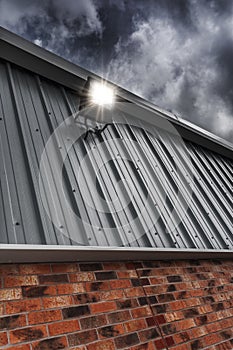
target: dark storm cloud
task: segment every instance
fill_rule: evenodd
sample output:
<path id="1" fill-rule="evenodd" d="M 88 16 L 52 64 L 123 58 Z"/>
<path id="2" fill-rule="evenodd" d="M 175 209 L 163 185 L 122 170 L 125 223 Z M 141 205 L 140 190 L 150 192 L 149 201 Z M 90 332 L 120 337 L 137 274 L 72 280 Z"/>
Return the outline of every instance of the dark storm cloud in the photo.
<path id="1" fill-rule="evenodd" d="M 233 24 L 232 1 L 226 0 L 181 0 L 177 1 L 171 0 L 156 1 L 152 0 L 92 0 L 39 0 L 0 0 L 0 17 L 1 25 L 48 49 L 109 79 L 165 108 L 176 111 L 186 118 L 233 142 L 233 48 Z"/>

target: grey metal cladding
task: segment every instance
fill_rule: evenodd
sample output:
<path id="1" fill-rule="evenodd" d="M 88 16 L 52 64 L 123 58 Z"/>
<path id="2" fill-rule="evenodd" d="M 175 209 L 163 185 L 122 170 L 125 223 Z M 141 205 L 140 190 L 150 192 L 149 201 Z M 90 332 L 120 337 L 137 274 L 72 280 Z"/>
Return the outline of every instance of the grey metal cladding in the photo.
<path id="1" fill-rule="evenodd" d="M 185 149 L 169 133 L 156 128 L 152 131 L 128 124 L 111 123 L 101 132 L 90 132 L 75 142 L 68 152 L 63 168 L 63 188 L 72 211 L 81 219 L 74 222 L 61 196 L 61 189 L 52 184 L 53 188 L 47 195 L 50 202 L 57 209 L 59 225 L 54 225 L 46 212 L 39 185 L 39 164 L 46 144 L 54 130 L 67 118 L 78 110 L 79 98 L 74 92 L 56 83 L 47 80 L 4 61 L 0 61 L 0 234 L 0 243 L 15 244 L 70 245 L 122 247 L 144 247 L 214 249 L 233 249 L 233 161 L 223 156 L 190 141 L 185 141 Z M 57 157 L 63 150 L 64 145 L 57 144 Z M 81 187 L 77 173 L 82 177 Z M 52 173 L 53 164 L 49 167 Z M 121 142 L 127 138 L 127 143 Z"/>

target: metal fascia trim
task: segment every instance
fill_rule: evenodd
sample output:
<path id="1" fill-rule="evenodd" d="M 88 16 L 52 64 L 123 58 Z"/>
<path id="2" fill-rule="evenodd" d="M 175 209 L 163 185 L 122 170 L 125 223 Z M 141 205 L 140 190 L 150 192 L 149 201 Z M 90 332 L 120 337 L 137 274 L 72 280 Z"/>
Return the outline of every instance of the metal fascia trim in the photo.
<path id="1" fill-rule="evenodd" d="M 46 246 L 42 245 L 22 245 L 2 244 L 0 247 L 0 263 L 13 263 L 50 262 L 87 261 L 117 261 L 162 260 L 208 259 L 233 259 L 233 251 L 229 250 L 218 250 L 208 249 L 204 250 L 196 249 L 156 248 L 140 248 L 142 249 L 134 248 L 122 248 L 96 247 L 88 246 L 84 247 L 64 246 L 58 246 L 50 245 Z"/>

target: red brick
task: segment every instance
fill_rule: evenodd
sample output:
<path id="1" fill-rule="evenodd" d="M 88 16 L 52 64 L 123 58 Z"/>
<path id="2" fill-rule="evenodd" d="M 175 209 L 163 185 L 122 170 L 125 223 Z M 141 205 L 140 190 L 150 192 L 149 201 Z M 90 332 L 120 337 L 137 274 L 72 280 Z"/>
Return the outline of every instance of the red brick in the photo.
<path id="1" fill-rule="evenodd" d="M 97 342 L 87 345 L 87 350 L 115 350 L 115 346 L 113 340 L 104 340 L 106 341 L 101 341 Z"/>
<path id="2" fill-rule="evenodd" d="M 97 340 L 97 335 L 96 330 L 87 330 L 89 331 L 77 332 L 79 333 L 69 334 L 68 337 L 68 341 L 70 346 L 73 346 L 80 345 L 93 342 L 96 340 Z"/>
<path id="3" fill-rule="evenodd" d="M 52 271 L 56 273 L 66 273 L 79 271 L 79 269 L 78 264 L 74 263 L 64 263 L 60 264 L 56 263 L 58 264 L 52 264 Z"/>
<path id="4" fill-rule="evenodd" d="M 7 333 L 5 332 L 0 332 L 0 345 L 3 346 L 7 344 L 8 344 Z"/>
<path id="5" fill-rule="evenodd" d="M 133 318 L 137 318 L 149 316 L 152 314 L 151 310 L 149 306 L 145 306 L 143 307 L 134 309 L 131 311 L 132 313 Z"/>
<path id="6" fill-rule="evenodd" d="M 68 275 L 66 274 L 51 274 L 49 275 L 40 275 L 39 278 L 39 283 L 42 284 L 48 285 L 52 284 L 63 283 L 68 283 Z"/>
<path id="7" fill-rule="evenodd" d="M 90 305 L 91 311 L 93 313 L 102 313 L 110 311 L 113 311 L 117 309 L 116 303 L 111 301 L 109 302 L 104 302 L 93 304 Z"/>
<path id="8" fill-rule="evenodd" d="M 134 287 L 126 289 L 125 288 L 125 293 L 127 297 L 131 297 L 144 296 L 144 291 L 142 287 Z"/>
<path id="9" fill-rule="evenodd" d="M 159 330 L 156 328 L 155 327 L 141 331 L 138 333 L 141 341 L 143 342 L 160 337 Z"/>
<path id="10" fill-rule="evenodd" d="M 14 275 L 18 275 L 19 273 L 19 265 L 13 264 L 0 264 L 0 276 Z"/>
<path id="11" fill-rule="evenodd" d="M 113 290 L 111 291 L 107 291 L 103 292 L 100 294 L 100 298 L 103 300 L 109 300 L 120 299 L 124 297 L 124 291 L 122 290 Z"/>
<path id="12" fill-rule="evenodd" d="M 19 271 L 21 275 L 26 275 L 31 274 L 29 275 L 38 274 L 46 274 L 51 272 L 51 269 L 49 264 L 20 264 L 19 267 Z"/>
<path id="13" fill-rule="evenodd" d="M 23 328 L 16 330 L 11 331 L 9 332 L 11 345 L 12 344 L 23 342 L 31 342 L 34 340 L 40 339 L 46 337 L 47 335 L 46 327 L 44 326 L 37 326 L 35 327 L 31 327 Z"/>
<path id="14" fill-rule="evenodd" d="M 56 286 L 31 286 L 29 287 L 22 287 L 22 291 L 23 297 L 30 298 L 46 296 L 51 295 L 56 295 L 57 293 L 57 291 Z"/>
<path id="15" fill-rule="evenodd" d="M 68 333 L 76 332 L 76 331 L 80 330 L 80 328 L 78 320 L 69 320 L 67 321 L 58 322 L 48 325 L 49 333 L 52 337 L 53 336 Z"/>
<path id="16" fill-rule="evenodd" d="M 125 263 L 111 262 L 104 263 L 106 262 L 103 263 L 104 270 L 125 270 L 126 268 L 126 267 Z"/>
<path id="17" fill-rule="evenodd" d="M 41 303 L 40 299 L 36 299 L 36 298 L 34 299 L 25 299 L 21 301 L 17 301 L 7 302 L 5 306 L 6 312 L 6 314 L 15 314 L 23 312 L 36 311 L 41 309 Z"/>
<path id="18" fill-rule="evenodd" d="M 107 316 L 110 323 L 117 323 L 126 321 L 132 318 L 129 311 L 127 310 L 125 311 L 121 311 L 108 314 Z"/>
<path id="19" fill-rule="evenodd" d="M 17 299 L 21 299 L 22 297 L 22 293 L 21 288 L 16 288 L 12 289 L 4 289 L 0 290 L 0 301 L 12 300 Z"/>
<path id="20" fill-rule="evenodd" d="M 33 275 L 29 276 L 8 276 L 4 278 L 4 286 L 7 287 L 15 287 L 22 286 L 37 285 L 39 284 L 38 277 Z"/>
<path id="21" fill-rule="evenodd" d="M 156 350 L 154 349 L 158 350 L 159 349 L 155 348 L 154 343 L 155 345 L 155 341 L 150 341 L 152 342 L 147 342 L 142 344 L 131 347 L 130 346 L 130 350 Z"/>
<path id="22" fill-rule="evenodd" d="M 195 323 L 193 319 L 185 319 L 187 320 L 183 320 L 176 323 L 176 327 L 177 331 L 179 331 L 186 330 L 190 328 L 195 327 Z"/>
<path id="23" fill-rule="evenodd" d="M 1 317 L 0 320 L 0 330 L 10 329 L 14 328 L 18 328 L 26 326 L 26 316 L 24 315 L 11 315 L 13 316 L 9 316 Z"/>
<path id="24" fill-rule="evenodd" d="M 95 328 L 100 327 L 107 324 L 107 322 L 106 315 L 102 314 L 103 315 L 98 315 L 84 318 L 80 319 L 81 328 L 84 329 Z"/>
<path id="25" fill-rule="evenodd" d="M 99 338 L 101 339 L 106 338 L 116 337 L 117 336 L 124 333 L 124 328 L 122 324 L 117 324 L 119 325 L 109 325 L 98 329 Z"/>
<path id="26" fill-rule="evenodd" d="M 65 336 L 61 337 L 51 338 L 32 343 L 32 349 L 35 350 L 50 350 L 66 349 L 68 348 L 68 344 Z"/>
<path id="27" fill-rule="evenodd" d="M 138 330 L 143 329 L 147 327 L 146 323 L 144 319 L 139 319 L 130 321 L 124 323 L 124 325 L 126 332 L 132 332 Z"/>
<path id="28" fill-rule="evenodd" d="M 157 322 L 159 325 L 162 324 L 166 323 L 166 320 L 164 316 L 162 315 L 159 315 L 155 316 L 155 318 Z"/>
<path id="29" fill-rule="evenodd" d="M 69 275 L 70 282 L 78 282 L 93 281 L 95 280 L 95 276 L 93 272 L 76 272 L 78 273 L 73 273 Z"/>
<path id="30" fill-rule="evenodd" d="M 60 294 L 73 294 L 85 292 L 85 287 L 84 283 L 68 283 L 66 284 L 58 284 L 57 287 L 57 293 Z"/>
<path id="31" fill-rule="evenodd" d="M 117 272 L 118 278 L 127 279 L 133 278 L 137 278 L 138 276 L 136 271 L 134 270 L 128 270 L 124 271 L 119 271 Z"/>
<path id="32" fill-rule="evenodd" d="M 33 325 L 38 324 L 50 322 L 57 321 L 62 319 L 62 315 L 60 310 L 51 310 L 47 311 L 42 311 L 29 313 L 28 318 L 29 325 Z"/>
<path id="33" fill-rule="evenodd" d="M 97 282 L 86 282 L 86 291 L 99 291 L 108 290 L 110 289 L 109 282 L 110 281 L 101 281 Z"/>
<path id="34" fill-rule="evenodd" d="M 0 305 L 0 316 L 4 315 L 4 305 L 2 302 Z"/>
<path id="35" fill-rule="evenodd" d="M 26 344 L 22 345 L 15 345 L 11 347 L 7 347 L 7 350 L 29 350 L 31 349 L 29 344 Z"/>
<path id="36" fill-rule="evenodd" d="M 134 345 L 139 343 L 139 339 L 137 333 L 131 333 L 123 336 L 117 337 L 114 340 L 116 347 L 116 349 L 120 349 Z"/>
<path id="37" fill-rule="evenodd" d="M 123 280 L 113 280 L 109 281 L 110 285 L 110 288 L 113 289 L 122 289 L 131 287 L 132 285 L 130 280 L 125 279 Z"/>
<path id="38" fill-rule="evenodd" d="M 57 308 L 71 305 L 73 304 L 73 300 L 72 296 L 68 295 L 66 296 L 48 297 L 42 299 L 43 304 L 44 308 Z"/>
<path id="39" fill-rule="evenodd" d="M 166 350 L 167 348 L 165 341 L 163 339 L 159 339 L 154 341 L 155 347 L 156 350 Z"/>

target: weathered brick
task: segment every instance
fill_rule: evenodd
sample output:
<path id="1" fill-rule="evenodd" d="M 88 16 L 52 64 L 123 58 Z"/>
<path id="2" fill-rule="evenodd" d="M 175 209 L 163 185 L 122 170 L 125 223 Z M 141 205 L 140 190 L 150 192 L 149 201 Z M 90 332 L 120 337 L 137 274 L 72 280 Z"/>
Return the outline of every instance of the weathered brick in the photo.
<path id="1" fill-rule="evenodd" d="M 42 301 L 44 308 L 48 309 L 51 308 L 66 307 L 64 306 L 72 305 L 73 303 L 73 299 L 71 295 L 62 295 L 64 296 L 48 297 L 44 297 L 42 300 Z"/>
<path id="2" fill-rule="evenodd" d="M 79 330 L 80 330 L 80 326 L 78 320 L 68 320 L 66 321 L 59 322 L 53 323 L 48 325 L 49 333 L 52 336 L 75 332 Z"/>
<path id="3" fill-rule="evenodd" d="M 117 309 L 116 303 L 112 301 L 108 301 L 110 302 L 104 302 L 93 304 L 90 305 L 91 311 L 93 313 L 101 313 L 106 312 L 113 311 Z"/>
<path id="4" fill-rule="evenodd" d="M 124 325 L 126 332 L 133 332 L 138 330 L 143 329 L 147 327 L 147 325 L 145 321 L 145 319 L 139 319 L 130 321 L 124 323 Z"/>
<path id="5" fill-rule="evenodd" d="M 82 293 L 74 296 L 74 300 L 75 304 L 80 304 L 95 303 L 101 300 L 101 296 L 100 293 L 94 292 L 96 293 Z"/>
<path id="6" fill-rule="evenodd" d="M 106 341 L 101 341 L 97 342 L 87 345 L 87 350 L 115 350 L 115 346 L 113 340 L 106 340 L 108 341 L 104 340 Z"/>
<path id="7" fill-rule="evenodd" d="M 100 327 L 107 324 L 107 322 L 106 315 L 97 315 L 95 316 L 87 317 L 80 319 L 81 328 L 84 329 L 95 328 Z"/>
<path id="8" fill-rule="evenodd" d="M 98 329 L 98 332 L 100 339 L 104 338 L 108 338 L 115 337 L 119 335 L 124 333 L 124 328 L 121 323 L 117 325 L 112 325 L 103 327 Z"/>
<path id="9" fill-rule="evenodd" d="M 8 347 L 7 346 L 7 350 L 31 350 L 31 349 L 29 344 L 26 344 L 22 345 L 15 345 Z"/>
<path id="10" fill-rule="evenodd" d="M 53 275 L 43 275 L 39 276 L 39 283 L 42 284 L 51 284 L 60 283 L 64 283 L 68 282 L 68 275 L 66 274 L 55 274 Z"/>
<path id="11" fill-rule="evenodd" d="M 117 276 L 115 271 L 104 271 L 102 272 L 97 272 L 95 273 L 96 279 L 97 280 L 106 280 L 117 279 Z"/>
<path id="12" fill-rule="evenodd" d="M 134 287 L 126 289 L 125 288 L 125 292 L 126 296 L 130 298 L 131 297 L 138 297 L 144 295 L 144 291 L 142 287 Z"/>
<path id="13" fill-rule="evenodd" d="M 93 272 L 76 272 L 78 273 L 73 273 L 69 275 L 69 278 L 70 282 L 78 282 L 93 281 L 95 280 L 95 276 Z"/>
<path id="14" fill-rule="evenodd" d="M 37 274 L 46 274 L 51 272 L 51 269 L 50 264 L 20 264 L 19 267 L 19 272 L 21 275 L 25 275 L 30 274 L 30 275 Z"/>
<path id="15" fill-rule="evenodd" d="M 123 270 L 127 269 L 126 266 L 126 264 L 122 262 L 104 262 L 103 264 L 104 270 Z"/>
<path id="16" fill-rule="evenodd" d="M 19 273 L 19 265 L 13 264 L 0 264 L 0 276 L 14 275 L 18 275 Z"/>
<path id="17" fill-rule="evenodd" d="M 94 271 L 103 270 L 103 265 L 100 263 L 82 263 L 78 266 L 80 266 L 80 271 Z"/>
<path id="18" fill-rule="evenodd" d="M 29 298 L 40 297 L 48 295 L 56 295 L 57 293 L 56 287 L 54 286 L 33 286 L 31 287 L 22 287 L 22 293 L 23 297 Z"/>
<path id="19" fill-rule="evenodd" d="M 0 332 L 0 346 L 3 346 L 8 344 L 8 342 L 7 333 L 5 332 Z"/>
<path id="20" fill-rule="evenodd" d="M 122 280 L 118 280 L 120 279 L 117 280 L 113 280 L 109 281 L 110 287 L 112 289 L 121 289 L 128 288 L 132 286 L 131 281 L 126 279 Z"/>
<path id="21" fill-rule="evenodd" d="M 133 318 L 137 318 L 149 316 L 152 314 L 151 310 L 149 306 L 145 306 L 143 307 L 142 307 L 134 309 L 131 311 L 132 313 Z"/>
<path id="22" fill-rule="evenodd" d="M 60 264 L 58 263 L 56 264 L 52 264 L 51 269 L 52 267 L 52 272 L 57 273 L 64 273 L 75 272 L 79 271 L 79 267 L 77 263 L 64 263 Z"/>
<path id="23" fill-rule="evenodd" d="M 139 343 L 139 339 L 137 333 L 133 333 L 129 334 L 115 338 L 114 340 L 116 347 L 116 349 L 120 349 L 134 345 L 138 343 Z"/>
<path id="24" fill-rule="evenodd" d="M 99 291 L 108 290 L 110 289 L 109 282 L 110 281 L 104 281 L 102 282 L 87 282 L 86 285 L 86 291 Z"/>
<path id="25" fill-rule="evenodd" d="M 91 314 L 90 313 L 90 309 L 88 305 L 81 305 L 83 306 L 78 306 L 66 308 L 62 310 L 63 315 L 64 319 L 78 317 L 85 315 Z"/>
<path id="26" fill-rule="evenodd" d="M 18 328 L 26 326 L 26 316 L 24 315 L 11 315 L 13 316 L 8 316 L 0 318 L 0 331 L 3 330 L 7 329 Z"/>
<path id="27" fill-rule="evenodd" d="M 122 290 L 114 290 L 110 291 L 112 290 L 109 291 L 101 292 L 100 296 L 101 300 L 111 300 L 120 299 L 124 297 L 124 291 Z"/>
<path id="28" fill-rule="evenodd" d="M 47 331 L 45 326 L 39 326 L 35 327 L 31 327 L 23 328 L 16 330 L 10 331 L 10 340 L 11 344 L 13 344 L 23 342 L 31 342 L 34 340 L 40 339 L 46 337 L 47 335 Z"/>
<path id="29" fill-rule="evenodd" d="M 63 349 L 67 349 L 68 343 L 67 345 L 67 341 L 65 337 L 55 337 L 57 338 L 52 338 L 43 340 L 32 344 L 32 349 L 35 350 L 54 350 Z"/>
<path id="30" fill-rule="evenodd" d="M 70 346 L 73 346 L 85 344 L 93 342 L 98 339 L 96 330 L 87 330 L 89 331 L 77 332 L 79 333 L 69 334 L 68 337 L 68 341 Z"/>
<path id="31" fill-rule="evenodd" d="M 8 276 L 4 278 L 4 286 L 7 287 L 13 287 L 24 286 L 37 285 L 39 284 L 38 277 L 33 275 L 29 275 L 31 276 Z"/>
<path id="32" fill-rule="evenodd" d="M 41 300 L 37 298 L 33 298 L 35 299 L 26 299 L 18 301 L 10 301 L 5 303 L 6 314 L 15 314 L 23 312 L 27 312 L 39 310 L 42 308 L 41 304 Z"/>
<path id="33" fill-rule="evenodd" d="M 154 327 L 153 328 L 140 331 L 138 334 L 139 334 L 139 337 L 142 342 L 146 341 L 160 337 L 159 331 Z"/>
<path id="34" fill-rule="evenodd" d="M 29 325 L 41 324 L 43 323 L 52 322 L 56 321 L 61 320 L 62 317 L 61 310 L 45 310 L 47 311 L 43 311 L 33 312 L 29 313 L 28 318 Z"/>
<path id="35" fill-rule="evenodd" d="M 59 295 L 66 294 L 73 294 L 85 292 L 85 287 L 84 283 L 68 283 L 64 284 L 58 284 L 57 287 L 57 292 Z"/>
<path id="36" fill-rule="evenodd" d="M 117 323 L 126 321 L 132 318 L 129 311 L 127 310 L 123 311 L 121 311 L 108 314 L 107 316 L 110 323 Z"/>
<path id="37" fill-rule="evenodd" d="M 133 308 L 140 306 L 139 305 L 137 301 L 137 299 L 120 299 L 116 301 L 117 307 L 118 309 L 122 309 Z"/>
<path id="38" fill-rule="evenodd" d="M 12 300 L 17 299 L 21 299 L 22 297 L 22 293 L 21 288 L 16 288 L 12 289 L 4 289 L 0 290 L 0 301 Z"/>

